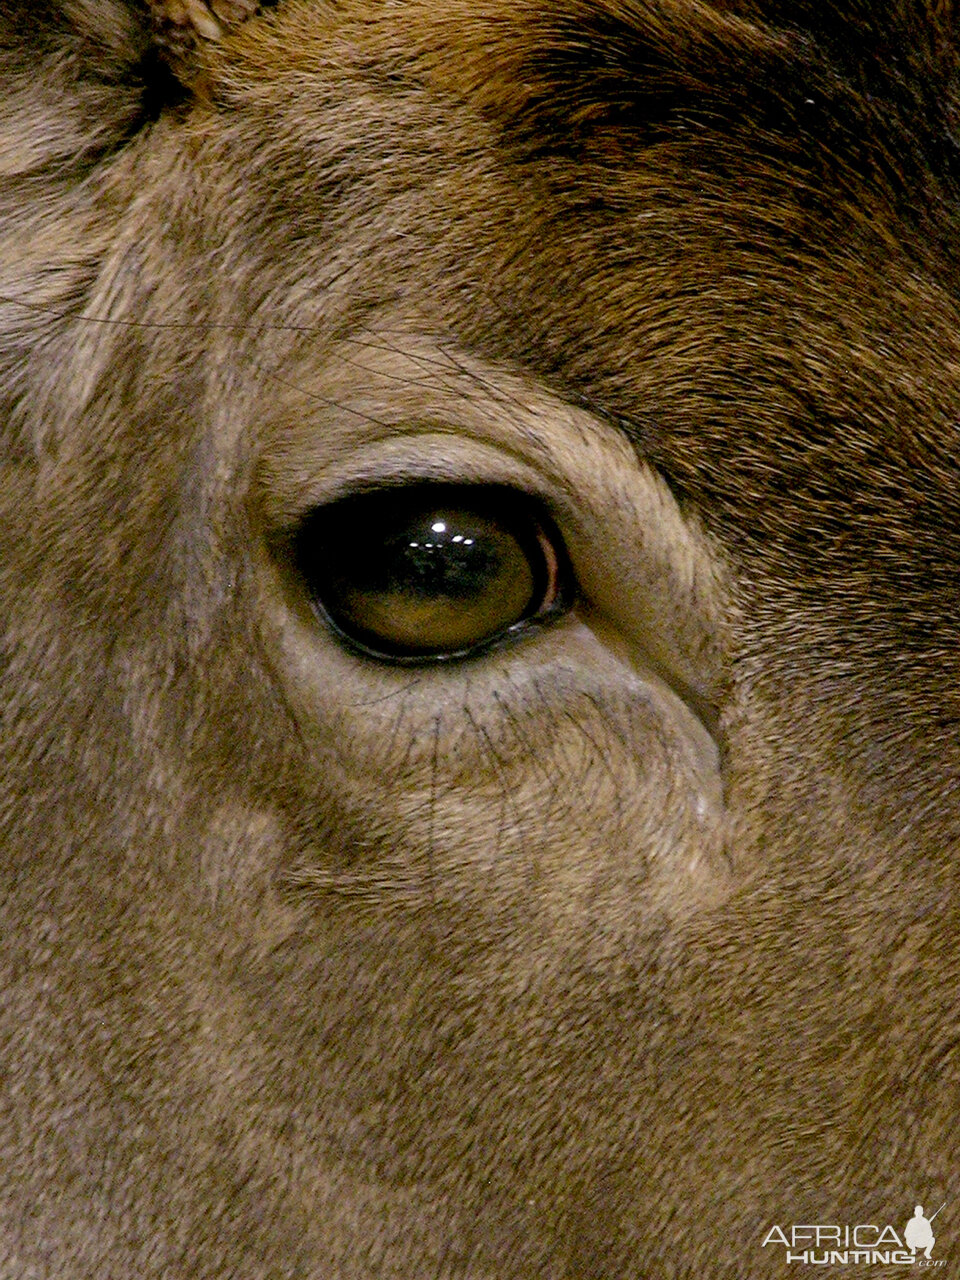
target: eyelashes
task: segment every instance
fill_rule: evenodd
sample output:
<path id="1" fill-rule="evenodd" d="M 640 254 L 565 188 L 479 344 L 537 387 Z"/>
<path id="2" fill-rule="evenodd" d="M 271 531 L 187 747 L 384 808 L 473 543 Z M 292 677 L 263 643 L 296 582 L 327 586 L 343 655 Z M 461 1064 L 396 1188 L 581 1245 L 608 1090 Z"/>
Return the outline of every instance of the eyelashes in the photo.
<path id="1" fill-rule="evenodd" d="M 316 612 L 348 646 L 373 659 L 389 663 L 434 663 L 466 658 L 562 616 L 570 609 L 576 594 L 574 578 L 560 533 L 535 498 L 506 486 L 430 483 L 391 486 L 340 498 L 311 512 L 294 533 L 293 550 L 296 569 Z"/>

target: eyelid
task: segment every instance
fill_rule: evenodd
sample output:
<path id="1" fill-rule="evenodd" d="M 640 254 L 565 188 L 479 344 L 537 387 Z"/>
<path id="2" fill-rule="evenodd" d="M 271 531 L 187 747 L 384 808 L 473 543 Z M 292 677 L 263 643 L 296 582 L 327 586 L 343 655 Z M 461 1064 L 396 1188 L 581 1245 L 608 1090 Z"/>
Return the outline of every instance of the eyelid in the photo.
<path id="1" fill-rule="evenodd" d="M 504 447 L 466 436 L 457 428 L 414 424 L 385 437 L 345 449 L 339 456 L 316 468 L 307 460 L 280 452 L 262 458 L 258 468 L 258 501 L 267 528 L 277 531 L 290 528 L 313 510 L 358 493 L 419 484 L 484 485 L 514 489 L 541 503 L 557 520 L 572 503 L 567 486 L 532 465 L 524 456 Z"/>
<path id="2" fill-rule="evenodd" d="M 346 649 L 363 658 L 375 661 L 378 665 L 416 668 L 455 665 L 481 658 L 510 646 L 522 637 L 532 637 L 545 628 L 553 624 L 569 613 L 569 607 L 559 605 L 517 622 L 477 644 L 454 651 L 425 655 L 388 654 L 366 645 L 342 629 L 319 602 L 312 602 L 312 607 L 324 626 L 336 635 Z"/>

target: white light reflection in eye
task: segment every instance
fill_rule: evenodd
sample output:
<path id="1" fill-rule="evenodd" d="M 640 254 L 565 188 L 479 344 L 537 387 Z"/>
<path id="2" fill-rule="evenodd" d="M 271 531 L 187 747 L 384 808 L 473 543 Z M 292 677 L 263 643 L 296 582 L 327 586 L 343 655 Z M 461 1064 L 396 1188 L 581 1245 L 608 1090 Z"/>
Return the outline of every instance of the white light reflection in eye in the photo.
<path id="1" fill-rule="evenodd" d="M 447 528 L 445 522 L 439 521 L 431 526 L 433 532 L 438 534 L 445 533 Z"/>

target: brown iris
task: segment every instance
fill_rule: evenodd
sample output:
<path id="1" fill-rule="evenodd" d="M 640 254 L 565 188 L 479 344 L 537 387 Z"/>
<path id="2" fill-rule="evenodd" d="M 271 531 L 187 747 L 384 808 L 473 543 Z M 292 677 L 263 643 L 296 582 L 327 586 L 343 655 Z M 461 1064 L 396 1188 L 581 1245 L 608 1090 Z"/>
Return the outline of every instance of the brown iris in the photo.
<path id="1" fill-rule="evenodd" d="M 395 661 L 433 661 L 462 656 L 486 647 L 536 619 L 543 620 L 561 613 L 571 600 L 571 578 L 558 532 L 529 496 L 500 486 L 457 486 L 442 484 L 414 484 L 355 494 L 318 509 L 303 522 L 295 538 L 295 560 L 315 605 L 347 640 L 372 655 Z"/>

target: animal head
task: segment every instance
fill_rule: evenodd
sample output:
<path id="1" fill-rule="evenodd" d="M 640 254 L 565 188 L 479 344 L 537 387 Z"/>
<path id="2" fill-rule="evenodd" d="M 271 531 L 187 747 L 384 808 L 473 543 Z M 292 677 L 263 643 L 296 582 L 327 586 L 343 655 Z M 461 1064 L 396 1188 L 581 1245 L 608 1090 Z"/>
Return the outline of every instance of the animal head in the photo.
<path id="1" fill-rule="evenodd" d="M 3 1274 L 54 1276 L 603 1278 L 780 1275 L 784 1251 L 762 1245 L 771 1223 L 901 1222 L 910 1204 L 949 1201 L 956 1158 L 958 949 L 957 440 L 960 400 L 956 16 L 945 4 L 720 0 L 568 0 L 221 3 L 9 3 L 0 17 L 0 389 L 3 647 Z"/>

